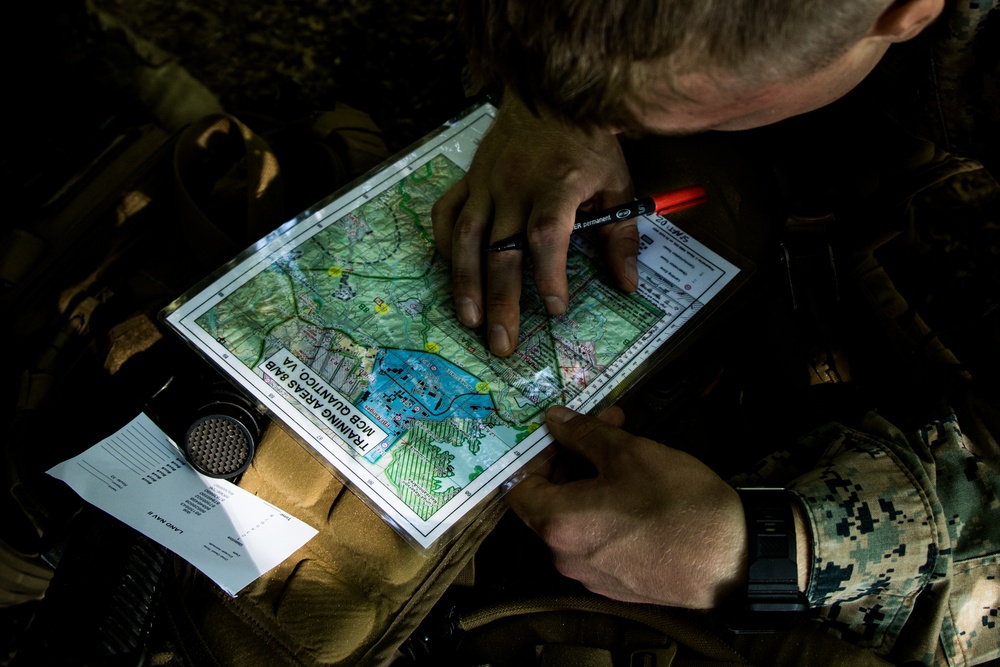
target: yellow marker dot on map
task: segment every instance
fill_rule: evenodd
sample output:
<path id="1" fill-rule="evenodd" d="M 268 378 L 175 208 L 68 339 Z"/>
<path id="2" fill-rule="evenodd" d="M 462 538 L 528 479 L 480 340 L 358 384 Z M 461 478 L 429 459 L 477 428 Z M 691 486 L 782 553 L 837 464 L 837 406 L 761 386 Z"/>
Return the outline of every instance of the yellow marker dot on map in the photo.
<path id="1" fill-rule="evenodd" d="M 481 381 L 476 383 L 475 387 L 477 391 L 482 394 L 487 394 L 490 390 L 490 386 L 486 381 Z"/>
<path id="2" fill-rule="evenodd" d="M 428 341 L 424 347 L 425 351 L 432 353 L 436 353 L 440 351 L 440 347 L 437 343 L 432 341 Z"/>
<path id="3" fill-rule="evenodd" d="M 384 314 L 388 313 L 390 309 L 388 304 L 384 303 L 378 303 L 375 308 L 376 312 L 380 314 Z"/>
<path id="4" fill-rule="evenodd" d="M 338 277 L 342 275 L 343 271 L 342 267 L 338 266 L 331 266 L 328 270 L 328 274 L 332 277 Z"/>

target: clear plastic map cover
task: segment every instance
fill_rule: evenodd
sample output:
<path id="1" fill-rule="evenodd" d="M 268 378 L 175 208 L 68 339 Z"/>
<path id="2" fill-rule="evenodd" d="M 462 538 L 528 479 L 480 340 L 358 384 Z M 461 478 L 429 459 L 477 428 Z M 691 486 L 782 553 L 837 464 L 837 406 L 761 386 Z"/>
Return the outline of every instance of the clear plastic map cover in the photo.
<path id="1" fill-rule="evenodd" d="M 692 325 L 742 280 L 747 267 L 730 254 L 728 260 L 661 217 L 640 218 L 639 292 L 628 295 L 609 285 L 583 242 L 574 243 L 567 262 L 571 302 L 565 316 L 549 317 L 527 275 L 523 289 L 518 350 L 506 360 L 491 355 L 480 332 L 461 325 L 454 312 L 449 265 L 435 250 L 430 214 L 433 203 L 467 171 L 477 145 L 493 121 L 497 108 L 486 102 L 476 106 L 378 168 L 292 220 L 235 258 L 165 309 L 160 316 L 194 348 L 244 390 L 410 543 L 423 550 L 437 549 L 463 528 L 552 442 L 543 421 L 546 408 L 559 403 L 581 412 L 597 412 L 611 403 L 689 333 Z"/>

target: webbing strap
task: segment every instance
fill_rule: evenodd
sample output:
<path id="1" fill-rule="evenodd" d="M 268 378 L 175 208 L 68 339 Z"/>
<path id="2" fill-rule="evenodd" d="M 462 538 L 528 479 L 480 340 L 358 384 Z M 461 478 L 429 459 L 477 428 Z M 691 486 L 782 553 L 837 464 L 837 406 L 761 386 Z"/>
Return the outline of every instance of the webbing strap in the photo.
<path id="1" fill-rule="evenodd" d="M 562 611 L 578 611 L 609 615 L 644 624 L 665 634 L 681 644 L 719 665 L 746 665 L 750 664 L 733 648 L 717 635 L 687 618 L 681 612 L 663 607 L 625 603 L 604 598 L 581 596 L 546 596 L 537 598 L 511 601 L 463 613 L 458 620 L 458 625 L 462 630 L 470 631 L 503 618 L 522 615 Z"/>

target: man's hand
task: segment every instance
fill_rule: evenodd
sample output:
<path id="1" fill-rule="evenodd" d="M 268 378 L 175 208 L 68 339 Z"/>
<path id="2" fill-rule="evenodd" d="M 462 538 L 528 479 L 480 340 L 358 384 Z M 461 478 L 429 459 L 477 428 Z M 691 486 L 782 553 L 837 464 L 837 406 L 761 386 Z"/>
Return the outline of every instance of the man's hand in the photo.
<path id="1" fill-rule="evenodd" d="M 32 558 L 20 553 L 8 545 L 0 539 L 0 609 L 42 598 L 54 574 L 51 569 L 38 563 Z"/>
<path id="2" fill-rule="evenodd" d="M 702 463 L 687 454 L 652 441 L 633 436 L 601 420 L 584 416 L 562 407 L 552 407 L 547 414 L 547 426 L 566 453 L 583 458 L 594 470 L 592 477 L 562 482 L 559 462 L 528 475 L 506 495 L 510 506 L 551 548 L 557 570 L 595 592 L 618 600 L 702 609 L 716 607 L 746 581 L 747 537 L 741 501 L 733 489 Z"/>
<path id="3" fill-rule="evenodd" d="M 546 116 L 534 116 L 514 94 L 508 94 L 494 123 L 479 145 L 467 175 L 452 187 L 433 207 L 432 220 L 438 250 L 451 261 L 455 303 L 460 322 L 472 328 L 486 322 L 490 351 L 505 357 L 515 350 L 519 325 L 519 303 L 524 267 L 524 250 L 483 253 L 487 245 L 526 230 L 537 289 L 550 315 L 565 313 L 569 297 L 566 275 L 566 258 L 576 212 L 582 206 L 600 210 L 620 203 L 632 197 L 631 180 L 617 138 L 609 131 L 587 131 L 565 125 Z M 636 256 L 639 248 L 636 220 L 601 227 L 609 269 L 617 285 L 632 292 L 637 288 Z"/>

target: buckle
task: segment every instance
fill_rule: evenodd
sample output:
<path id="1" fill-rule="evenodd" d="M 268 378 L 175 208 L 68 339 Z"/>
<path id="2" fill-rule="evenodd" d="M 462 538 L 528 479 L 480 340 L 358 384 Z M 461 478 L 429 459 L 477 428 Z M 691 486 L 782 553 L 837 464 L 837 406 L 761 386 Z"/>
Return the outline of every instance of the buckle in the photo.
<path id="1" fill-rule="evenodd" d="M 632 650 L 629 655 L 628 667 L 671 667 L 676 658 L 678 650 L 678 646 L 676 642 L 671 642 L 668 646 L 664 646 L 645 648 L 637 648 Z"/>
<path id="2" fill-rule="evenodd" d="M 781 245 L 781 260 L 786 270 L 793 310 L 807 307 L 815 312 L 840 301 L 840 291 L 835 256 L 827 232 L 834 219 L 832 214 L 814 217 L 791 216 L 786 223 L 787 237 Z"/>
<path id="3" fill-rule="evenodd" d="M 805 307 L 814 308 L 838 303 L 840 299 L 839 283 L 834 255 L 832 246 L 825 237 L 809 235 L 788 239 L 780 245 L 782 253 L 781 260 L 786 269 L 793 311 Z"/>

